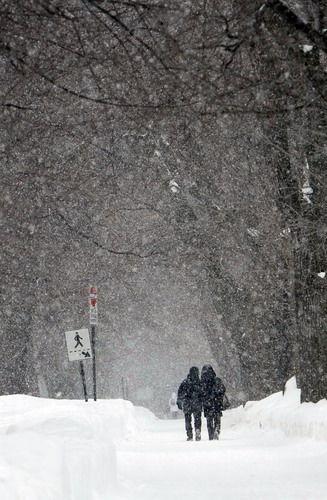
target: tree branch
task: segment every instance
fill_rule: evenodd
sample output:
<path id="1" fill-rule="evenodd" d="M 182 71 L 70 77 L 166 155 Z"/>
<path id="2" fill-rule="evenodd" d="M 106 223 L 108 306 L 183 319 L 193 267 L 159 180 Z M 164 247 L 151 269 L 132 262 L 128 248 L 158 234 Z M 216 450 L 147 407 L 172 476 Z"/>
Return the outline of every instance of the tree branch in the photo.
<path id="1" fill-rule="evenodd" d="M 267 0 L 256 13 L 256 20 L 257 22 L 261 20 L 266 10 L 269 9 L 280 16 L 289 26 L 301 32 L 313 43 L 320 49 L 326 53 L 327 53 L 327 37 L 325 33 L 318 31 L 310 24 L 304 21 L 288 7 L 285 3 L 280 0 Z"/>
<path id="2" fill-rule="evenodd" d="M 106 251 L 111 254 L 119 256 L 129 256 L 141 258 L 147 258 L 156 255 L 160 254 L 161 252 L 153 250 L 148 253 L 144 254 L 140 254 L 136 252 L 132 251 L 119 251 L 111 249 L 102 244 L 92 237 L 75 227 L 67 220 L 65 216 L 60 213 L 61 212 L 56 211 L 55 213 L 58 217 L 70 231 L 75 233 L 77 235 L 86 240 L 98 248 Z"/>

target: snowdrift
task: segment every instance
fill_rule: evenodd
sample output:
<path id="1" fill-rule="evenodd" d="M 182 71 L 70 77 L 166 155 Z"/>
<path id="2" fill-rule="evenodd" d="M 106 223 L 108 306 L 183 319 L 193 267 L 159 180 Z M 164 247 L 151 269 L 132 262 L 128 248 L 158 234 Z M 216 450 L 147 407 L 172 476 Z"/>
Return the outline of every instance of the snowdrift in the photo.
<path id="1" fill-rule="evenodd" d="M 115 400 L 91 402 L 41 399 L 28 396 L 15 395 L 0 397 L 0 500 L 103 500 L 107 498 L 116 498 L 117 488 L 116 453 L 115 445 L 122 439 L 133 439 L 134 434 L 145 425 L 155 419 L 154 415 L 144 409 L 135 408 L 129 401 Z"/>
<path id="2" fill-rule="evenodd" d="M 286 435 L 323 440 L 327 440 L 327 399 L 322 400 L 317 403 L 300 403 L 301 390 L 297 388 L 295 376 L 286 383 L 284 392 L 275 393 L 260 401 L 253 401 L 247 402 L 245 406 L 228 411 L 228 418 L 225 419 L 228 426 L 238 425 L 255 426 L 264 429 L 274 429 L 283 431 Z"/>
<path id="3" fill-rule="evenodd" d="M 101 500 L 122 498 L 122 493 L 117 476 L 117 452 L 123 448 L 123 441 L 137 441 L 141 432 L 152 428 L 156 418 L 152 413 L 144 408 L 134 407 L 130 402 L 121 400 L 102 400 L 95 402 L 41 399 L 28 396 L 0 396 L 0 500 Z M 276 393 L 260 401 L 248 402 L 245 406 L 226 411 L 224 415 L 223 427 L 237 427 L 238 435 L 252 428 L 267 430 L 272 429 L 283 431 L 286 435 L 327 440 L 327 400 L 323 400 L 316 404 L 308 403 L 300 404 L 300 391 L 296 386 L 295 377 L 286 384 L 284 393 Z M 169 424 L 168 430 L 172 422 L 160 422 Z"/>

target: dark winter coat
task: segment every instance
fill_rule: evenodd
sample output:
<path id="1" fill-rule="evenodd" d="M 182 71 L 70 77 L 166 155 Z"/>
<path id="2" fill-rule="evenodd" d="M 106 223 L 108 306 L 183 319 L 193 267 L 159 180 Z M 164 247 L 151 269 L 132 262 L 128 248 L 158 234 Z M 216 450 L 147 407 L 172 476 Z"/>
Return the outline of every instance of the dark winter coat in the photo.
<path id="1" fill-rule="evenodd" d="M 223 399 L 225 392 L 225 387 L 220 378 L 217 377 L 215 372 L 211 366 L 212 365 L 205 365 L 202 370 L 201 375 L 201 384 L 202 394 L 203 408 L 205 417 L 209 417 L 215 414 L 222 415 L 223 405 Z"/>
<path id="2" fill-rule="evenodd" d="M 178 407 L 185 413 L 202 412 L 202 390 L 199 375 L 199 371 L 197 367 L 192 367 L 186 379 L 184 379 L 180 386 L 178 390 L 177 403 Z"/>

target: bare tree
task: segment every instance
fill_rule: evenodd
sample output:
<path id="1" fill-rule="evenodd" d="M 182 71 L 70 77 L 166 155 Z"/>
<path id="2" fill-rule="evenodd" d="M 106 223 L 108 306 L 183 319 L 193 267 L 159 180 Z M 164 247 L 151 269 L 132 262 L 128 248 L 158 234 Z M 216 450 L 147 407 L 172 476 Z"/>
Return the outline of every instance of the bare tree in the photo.
<path id="1" fill-rule="evenodd" d="M 121 258 L 130 269 L 138 262 L 148 258 L 154 266 L 185 265 L 199 269 L 199 286 L 208 304 L 204 308 L 203 327 L 218 361 L 224 348 L 231 369 L 231 377 L 243 384 L 243 399 L 265 394 L 282 386 L 288 376 L 296 370 L 306 399 L 324 397 L 325 349 L 323 338 L 324 306 L 325 217 L 324 138 L 326 36 L 324 11 L 313 3 L 300 13 L 285 1 L 227 2 L 219 0 L 186 2 L 84 0 L 68 2 L 35 0 L 11 2 L 1 0 L 1 104 L 8 134 L 3 142 L 3 178 L 7 199 L 2 206 L 8 229 L 4 272 L 8 269 L 8 281 L 16 268 L 28 263 L 28 270 L 14 282 L 17 312 L 22 295 L 27 316 L 20 315 L 15 331 L 29 331 L 21 345 L 33 346 L 42 367 L 60 374 L 60 362 L 56 354 L 48 364 L 45 338 L 50 338 L 55 353 L 63 347 L 53 334 L 59 323 L 63 329 L 82 314 L 82 298 L 76 295 L 83 269 L 86 280 L 96 278 L 106 284 L 106 266 L 110 265 L 118 277 Z M 22 364 L 21 374 L 27 373 L 29 354 L 14 345 Z M 65 302 L 67 294 L 73 295 L 75 311 L 73 319 Z M 59 391 L 60 383 L 48 383 L 51 395 Z M 73 395 L 76 387 L 69 387 L 66 395 Z M 44 336 L 32 332 L 45 329 Z M 64 281 L 69 272 L 70 284 Z"/>

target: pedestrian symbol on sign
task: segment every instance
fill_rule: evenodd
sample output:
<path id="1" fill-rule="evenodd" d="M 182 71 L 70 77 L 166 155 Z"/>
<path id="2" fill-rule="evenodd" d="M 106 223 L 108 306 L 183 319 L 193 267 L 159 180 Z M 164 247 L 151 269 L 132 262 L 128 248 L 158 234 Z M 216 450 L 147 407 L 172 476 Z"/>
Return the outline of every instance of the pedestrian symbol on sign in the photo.
<path id="1" fill-rule="evenodd" d="M 76 342 L 75 349 L 79 346 L 83 347 L 83 343 L 82 345 L 81 340 L 83 340 L 83 339 L 79 334 L 77 331 L 76 334 L 74 338 L 75 342 Z"/>

